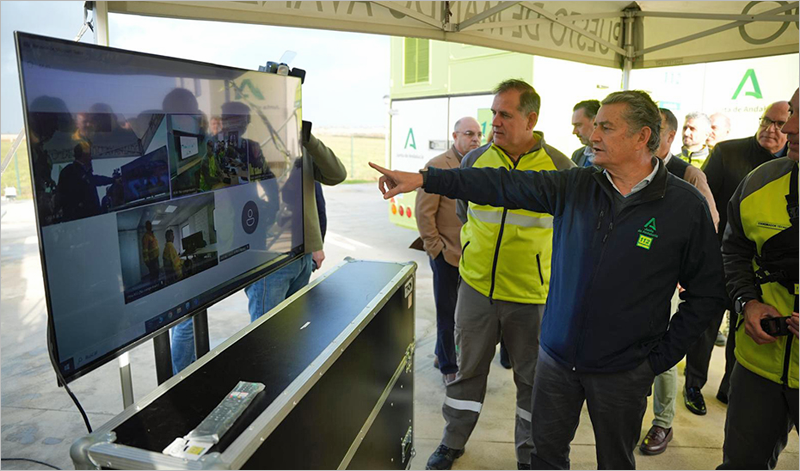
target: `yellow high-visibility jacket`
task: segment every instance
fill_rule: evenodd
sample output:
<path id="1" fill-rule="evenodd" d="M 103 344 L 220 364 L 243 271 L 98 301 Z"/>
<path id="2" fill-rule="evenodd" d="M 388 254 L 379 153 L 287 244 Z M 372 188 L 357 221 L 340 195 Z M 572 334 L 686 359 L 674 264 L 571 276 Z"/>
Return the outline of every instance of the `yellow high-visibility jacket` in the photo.
<path id="1" fill-rule="evenodd" d="M 457 211 L 464 224 L 461 231 L 462 256 L 459 263 L 459 270 L 462 280 L 482 294 L 492 299 L 528 304 L 542 304 L 546 303 L 550 276 L 553 227 L 553 218 L 550 214 L 521 210 L 513 210 L 459 201 Z M 538 140 L 534 147 L 514 162 L 503 149 L 493 144 L 488 144 L 470 152 L 462 159 L 461 168 L 501 168 L 538 171 L 567 169 L 575 166 L 571 160 L 553 147 L 546 145 L 542 134 L 537 132 Z"/>
<path id="2" fill-rule="evenodd" d="M 760 284 L 760 296 L 756 274 L 761 268 L 756 260 L 763 255 L 762 248 L 769 239 L 791 226 L 787 206 L 792 170 L 797 168 L 797 163 L 787 158 L 779 158 L 759 166 L 742 181 L 730 201 L 728 212 L 729 221 L 723 240 L 723 256 L 729 293 L 733 300 L 741 296 L 757 300 L 774 307 L 782 316 L 790 316 L 793 310 L 798 288 L 796 280 L 791 290 L 777 281 Z M 737 323 L 735 356 L 743 367 L 765 378 L 792 388 L 798 388 L 798 343 L 793 334 L 778 337 L 776 342 L 758 346 L 746 333 L 743 322 Z M 792 266 L 794 275 L 798 274 L 798 260 L 785 260 Z"/>

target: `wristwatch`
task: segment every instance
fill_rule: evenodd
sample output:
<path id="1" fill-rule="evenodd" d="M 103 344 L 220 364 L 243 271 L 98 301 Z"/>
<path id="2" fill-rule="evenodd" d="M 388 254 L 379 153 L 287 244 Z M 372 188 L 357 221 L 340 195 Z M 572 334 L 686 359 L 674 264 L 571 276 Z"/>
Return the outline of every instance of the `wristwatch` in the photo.
<path id="1" fill-rule="evenodd" d="M 756 298 L 746 296 L 738 296 L 734 302 L 734 310 L 736 314 L 742 315 L 745 307 L 746 303 Z"/>

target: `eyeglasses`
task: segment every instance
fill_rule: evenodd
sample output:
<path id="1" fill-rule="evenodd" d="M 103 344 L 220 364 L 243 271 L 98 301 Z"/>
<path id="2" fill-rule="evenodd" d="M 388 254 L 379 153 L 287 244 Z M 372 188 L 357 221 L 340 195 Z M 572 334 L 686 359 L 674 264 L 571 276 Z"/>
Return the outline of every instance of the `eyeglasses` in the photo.
<path id="1" fill-rule="evenodd" d="M 760 119 L 760 123 L 764 128 L 768 128 L 772 125 L 775 124 L 778 130 L 782 129 L 782 128 L 786 123 L 786 121 L 775 121 L 765 116 Z"/>
<path id="2" fill-rule="evenodd" d="M 484 135 L 480 131 L 476 133 L 472 131 L 466 131 L 464 132 L 456 132 L 462 134 L 463 134 L 469 138 L 475 137 L 476 135 L 479 139 L 480 138 Z"/>

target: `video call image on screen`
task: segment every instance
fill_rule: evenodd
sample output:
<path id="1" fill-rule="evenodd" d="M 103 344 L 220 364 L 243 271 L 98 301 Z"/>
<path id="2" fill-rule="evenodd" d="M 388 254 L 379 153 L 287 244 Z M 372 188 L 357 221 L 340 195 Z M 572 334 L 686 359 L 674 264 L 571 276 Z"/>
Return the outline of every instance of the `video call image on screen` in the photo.
<path id="1" fill-rule="evenodd" d="M 54 327 L 56 360 L 67 381 L 99 365 L 152 332 L 218 298 L 246 286 L 261 273 L 303 252 L 303 187 L 308 184 L 302 173 L 300 79 L 124 51 L 20 33 L 16 34 L 33 181 L 49 312 Z"/>
<path id="2" fill-rule="evenodd" d="M 32 105 L 34 109 L 50 108 L 57 111 L 29 113 L 29 125 L 31 132 L 33 165 L 40 224 L 47 225 L 89 217 L 169 198 L 169 177 L 167 156 L 166 125 L 163 114 L 145 114 L 127 119 L 112 113 L 107 105 L 95 104 L 92 112 L 72 114 L 66 111 L 66 104 L 58 98 L 45 96 L 36 99 Z"/>
<path id="3" fill-rule="evenodd" d="M 212 116 L 208 126 L 203 115 L 170 115 L 168 119 L 169 139 L 173 144 L 170 156 L 172 195 L 177 196 L 224 188 L 230 186 L 248 183 L 250 179 L 248 155 L 248 140 L 239 139 L 239 130 L 224 129 L 222 125 L 223 119 L 218 116 Z M 251 143 L 252 153 L 261 153 L 257 144 Z"/>
<path id="4" fill-rule="evenodd" d="M 119 238 L 119 248 L 125 299 L 126 304 L 160 289 L 191 277 L 218 264 L 216 245 L 217 239 L 214 221 L 214 193 L 209 193 L 116 213 Z"/>

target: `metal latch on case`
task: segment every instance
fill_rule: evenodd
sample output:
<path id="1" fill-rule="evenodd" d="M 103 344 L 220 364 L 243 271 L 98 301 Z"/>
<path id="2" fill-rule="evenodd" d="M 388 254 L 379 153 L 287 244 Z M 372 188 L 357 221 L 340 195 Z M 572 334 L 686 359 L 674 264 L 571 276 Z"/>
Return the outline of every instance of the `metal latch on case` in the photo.
<path id="1" fill-rule="evenodd" d="M 411 449 L 412 444 L 413 440 L 412 427 L 409 427 L 404 437 L 401 442 L 401 463 L 404 464 L 412 456 Z"/>
<path id="2" fill-rule="evenodd" d="M 406 368 L 405 369 L 406 373 L 410 373 L 412 371 L 413 363 L 413 357 L 415 349 L 415 343 L 413 342 L 408 345 L 405 355 Z"/>

